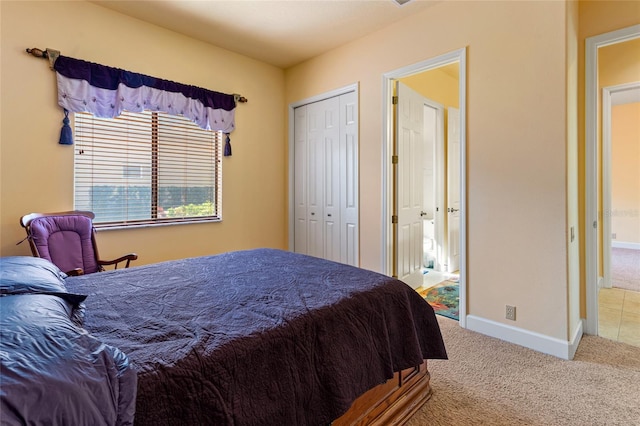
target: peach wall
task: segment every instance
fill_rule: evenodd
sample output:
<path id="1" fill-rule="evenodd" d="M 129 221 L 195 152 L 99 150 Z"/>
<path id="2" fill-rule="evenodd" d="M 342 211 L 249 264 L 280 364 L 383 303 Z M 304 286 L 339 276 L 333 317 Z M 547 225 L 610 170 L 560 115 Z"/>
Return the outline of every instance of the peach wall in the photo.
<path id="1" fill-rule="evenodd" d="M 360 85 L 360 188 L 361 266 L 381 270 L 382 199 L 381 195 L 383 138 L 382 131 L 382 74 L 464 47 L 468 47 L 468 139 L 467 144 L 468 166 L 468 297 L 470 314 L 563 339 L 567 339 L 566 164 L 566 86 L 565 51 L 566 11 L 564 2 L 441 2 L 396 24 L 322 55 L 286 71 L 286 104 L 292 103 L 357 81 Z M 504 319 L 505 304 L 518 306 L 518 319 L 515 324 Z"/>
<path id="2" fill-rule="evenodd" d="M 223 219 L 221 223 L 197 224 L 125 230 L 99 231 L 98 237 L 102 256 L 107 258 L 131 251 L 139 253 L 139 264 L 261 246 L 286 248 L 285 143 L 283 106 L 284 72 L 280 69 L 140 21 L 87 2 L 21 2 L 1 1 L 1 10 L 1 158 L 0 255 L 30 255 L 27 244 L 15 245 L 25 234 L 18 221 L 21 215 L 35 211 L 60 211 L 73 209 L 73 147 L 57 145 L 63 115 L 56 102 L 56 80 L 46 61 L 27 55 L 25 48 L 33 47 L 58 49 L 65 55 L 228 93 L 241 93 L 250 101 L 237 107 L 237 130 L 231 134 L 234 155 L 223 159 Z"/>
<path id="3" fill-rule="evenodd" d="M 611 201 L 611 232 L 617 234 L 614 241 L 640 244 L 640 102 L 612 106 L 611 111 L 611 158 L 612 162 L 611 175 L 612 196 Z"/>

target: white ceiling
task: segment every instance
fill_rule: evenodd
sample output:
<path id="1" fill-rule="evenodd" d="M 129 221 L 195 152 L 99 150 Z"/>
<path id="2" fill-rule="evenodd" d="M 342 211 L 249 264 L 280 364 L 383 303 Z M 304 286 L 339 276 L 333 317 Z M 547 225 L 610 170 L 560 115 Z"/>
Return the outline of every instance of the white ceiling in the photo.
<path id="1" fill-rule="evenodd" d="M 282 68 L 289 67 L 380 29 L 442 0 L 412 0 L 401 6 L 394 0 L 178 0 L 96 0 L 91 2 L 136 18 Z"/>

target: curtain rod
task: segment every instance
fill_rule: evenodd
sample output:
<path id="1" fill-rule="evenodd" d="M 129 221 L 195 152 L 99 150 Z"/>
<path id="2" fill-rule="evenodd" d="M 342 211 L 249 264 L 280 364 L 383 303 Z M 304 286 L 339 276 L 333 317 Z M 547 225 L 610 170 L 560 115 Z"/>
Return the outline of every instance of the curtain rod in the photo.
<path id="1" fill-rule="evenodd" d="M 35 57 L 46 59 L 49 59 L 50 67 L 53 71 L 55 61 L 60 55 L 60 51 L 48 48 L 44 50 L 37 48 L 26 48 L 25 51 Z M 241 95 L 233 93 L 233 95 L 236 102 L 244 103 L 248 102 L 247 98 Z"/>

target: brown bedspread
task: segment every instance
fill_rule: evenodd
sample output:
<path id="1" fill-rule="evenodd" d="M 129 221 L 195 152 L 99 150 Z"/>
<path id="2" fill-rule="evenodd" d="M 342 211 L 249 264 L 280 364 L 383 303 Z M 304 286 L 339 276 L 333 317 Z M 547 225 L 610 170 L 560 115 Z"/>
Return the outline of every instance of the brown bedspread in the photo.
<path id="1" fill-rule="evenodd" d="M 402 282 L 377 273 L 295 253 L 270 249 L 258 249 L 174 261 L 65 279 L 70 291 L 87 294 L 85 326 L 93 335 L 127 354 L 138 373 L 138 389 L 135 425 L 325 425 L 341 415 L 360 394 L 392 377 L 393 372 L 420 364 L 423 359 L 447 357 L 433 309 L 415 292 Z"/>

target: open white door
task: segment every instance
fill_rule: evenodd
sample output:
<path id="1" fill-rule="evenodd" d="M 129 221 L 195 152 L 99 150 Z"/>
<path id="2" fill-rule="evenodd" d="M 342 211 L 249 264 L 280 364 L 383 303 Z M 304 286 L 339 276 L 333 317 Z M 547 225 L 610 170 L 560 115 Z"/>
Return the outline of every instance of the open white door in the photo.
<path id="1" fill-rule="evenodd" d="M 399 82 L 396 82 L 396 93 L 398 98 L 396 123 L 398 164 L 397 169 L 397 214 L 398 218 L 397 229 L 397 272 L 398 278 L 414 288 L 421 287 L 423 280 L 422 272 L 423 254 L 423 175 L 424 99 L 421 95 Z"/>
<path id="2" fill-rule="evenodd" d="M 423 201 L 425 216 L 424 227 L 431 226 L 434 238 L 430 240 L 429 231 L 425 228 L 425 242 L 424 246 L 425 267 L 431 267 L 436 271 L 446 271 L 447 257 L 445 251 L 445 221 L 446 213 L 444 209 L 445 201 L 446 178 L 444 132 L 444 106 L 427 98 L 424 106 L 425 124 L 424 152 L 425 166 L 423 194 Z M 430 266 L 434 256 L 433 266 Z"/>
<path id="3" fill-rule="evenodd" d="M 460 157 L 461 153 L 460 148 L 460 113 L 458 109 L 450 107 L 448 109 L 448 120 L 447 129 L 448 133 L 447 152 L 447 178 L 448 182 L 447 189 L 448 236 L 447 247 L 448 256 L 447 268 L 447 272 L 456 272 L 459 268 L 460 260 Z"/>

